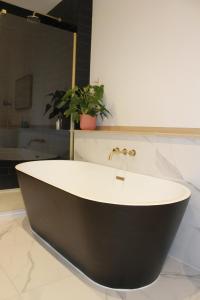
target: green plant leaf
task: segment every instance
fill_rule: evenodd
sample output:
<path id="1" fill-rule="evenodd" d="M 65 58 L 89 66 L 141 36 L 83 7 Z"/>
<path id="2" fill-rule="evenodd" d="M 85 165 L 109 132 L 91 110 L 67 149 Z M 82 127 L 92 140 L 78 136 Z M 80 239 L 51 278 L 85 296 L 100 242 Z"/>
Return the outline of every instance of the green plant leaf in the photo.
<path id="1" fill-rule="evenodd" d="M 61 114 L 67 118 L 71 116 L 74 122 L 78 123 L 80 120 L 80 114 L 88 114 L 92 116 L 96 116 L 99 114 L 102 118 L 107 117 L 111 114 L 106 108 L 103 102 L 104 88 L 103 84 L 99 86 L 95 85 L 88 85 L 81 88 L 77 86 L 73 88 L 66 91 L 55 91 L 54 93 L 50 93 L 49 96 L 52 97 L 51 103 L 46 106 L 47 111 L 52 110 L 49 115 L 49 119 L 57 115 L 55 114 Z"/>
<path id="2" fill-rule="evenodd" d="M 52 105 L 51 105 L 48 103 L 45 108 L 44 115 L 51 109 Z"/>

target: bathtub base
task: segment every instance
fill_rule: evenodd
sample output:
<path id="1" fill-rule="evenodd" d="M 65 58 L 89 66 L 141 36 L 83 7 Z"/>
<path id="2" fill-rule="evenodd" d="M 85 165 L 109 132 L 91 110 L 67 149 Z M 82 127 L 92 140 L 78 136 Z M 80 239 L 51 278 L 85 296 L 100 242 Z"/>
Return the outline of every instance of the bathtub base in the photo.
<path id="1" fill-rule="evenodd" d="M 119 205 L 97 202 L 81 198 L 23 173 L 18 171 L 18 176 L 30 224 L 33 230 L 78 269 L 95 282 L 99 284 L 110 288 L 123 290 L 136 289 L 146 286 L 154 282 L 158 278 L 170 247 L 182 218 L 189 199 L 180 202 L 165 205 L 147 206 L 137 206 Z"/>
<path id="2" fill-rule="evenodd" d="M 99 287 L 102 288 L 109 290 L 121 292 L 127 292 L 135 290 L 141 290 L 145 288 L 147 288 L 155 284 L 159 278 L 161 276 L 160 275 L 151 283 L 142 287 L 136 288 L 126 289 L 118 288 L 114 288 L 104 285 L 101 284 L 95 281 L 91 278 L 89 277 L 78 268 L 74 265 L 65 257 L 53 247 L 45 240 L 31 228 L 31 225 L 30 228 L 31 232 L 34 237 L 40 244 L 42 246 L 52 254 L 55 258 L 59 259 L 60 262 L 67 267 L 69 267 L 76 272 L 79 277 L 84 280 L 84 279 Z"/>

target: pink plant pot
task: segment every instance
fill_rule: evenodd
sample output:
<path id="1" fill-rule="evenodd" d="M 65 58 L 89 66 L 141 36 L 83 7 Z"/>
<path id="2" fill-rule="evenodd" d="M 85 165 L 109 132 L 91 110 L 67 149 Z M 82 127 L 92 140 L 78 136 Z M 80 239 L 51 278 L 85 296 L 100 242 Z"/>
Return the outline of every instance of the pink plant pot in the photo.
<path id="1" fill-rule="evenodd" d="M 92 130 L 96 129 L 96 116 L 91 116 L 86 114 L 82 114 L 81 116 L 80 114 L 80 128 L 83 130 Z"/>

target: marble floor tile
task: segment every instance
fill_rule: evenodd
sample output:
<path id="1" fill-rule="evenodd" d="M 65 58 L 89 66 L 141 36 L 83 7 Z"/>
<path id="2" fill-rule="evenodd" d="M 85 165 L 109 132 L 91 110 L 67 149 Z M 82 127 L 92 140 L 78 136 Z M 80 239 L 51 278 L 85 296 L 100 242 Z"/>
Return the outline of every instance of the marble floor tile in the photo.
<path id="1" fill-rule="evenodd" d="M 21 296 L 19 295 L 18 295 L 14 297 L 9 298 L 11 297 L 7 298 L 2 299 L 4 300 L 21 300 Z"/>
<path id="2" fill-rule="evenodd" d="M 123 298 L 120 299 L 127 300 L 147 300 L 152 299 L 157 300 L 157 298 L 149 298 L 149 297 L 145 292 L 141 291 L 136 291 L 134 292 L 129 292 L 125 295 L 121 297 Z M 162 298 L 158 298 L 158 300 L 162 300 Z M 167 299 L 170 300 L 172 299 Z"/>
<path id="3" fill-rule="evenodd" d="M 42 247 L 16 222 L 12 224 L 12 225 L 7 232 L 5 232 L 3 237 L 0 241 L 0 265 L 7 274 L 8 276 L 13 282 L 19 292 L 24 292 L 27 290 L 47 284 L 64 278 L 71 275 L 70 271 L 67 269 Z"/>
<path id="4" fill-rule="evenodd" d="M 4 239 L 5 236 L 17 226 L 17 225 L 16 221 L 12 218 L 3 219 L 5 220 L 3 222 L 1 218 L 0 219 L 0 243 L 2 239 Z"/>
<path id="5" fill-rule="evenodd" d="M 185 299 L 188 300 L 200 300 L 200 292 L 199 292 L 194 295 L 188 298 Z"/>
<path id="6" fill-rule="evenodd" d="M 23 199 L 21 194 L 20 189 L 10 189 L 6 190 L 0 190 L 0 212 L 11 211 L 17 210 L 24 209 L 24 204 Z"/>
<path id="7" fill-rule="evenodd" d="M 28 224 L 27 220 L 20 217 L 18 219 L 0 218 L 0 300 L 75 300 L 172 300 L 200 300 L 200 271 L 183 264 L 171 257 L 168 257 L 161 274 L 157 281 L 153 284 L 145 288 L 133 291 L 124 292 L 111 290 L 97 285 L 78 272 L 69 264 L 55 258 L 57 255 L 53 255 L 35 239 L 27 228 Z"/>
<path id="8" fill-rule="evenodd" d="M 10 297 L 17 296 L 17 294 L 18 294 L 16 289 L 9 279 L 8 278 L 5 273 L 1 268 L 0 270 L 0 300 L 5 300 Z"/>
<path id="9" fill-rule="evenodd" d="M 10 224 L 12 223 L 16 224 L 19 217 L 19 215 L 15 215 L 9 214 L 10 215 L 4 214 L 6 215 L 0 215 L 0 230 L 2 230 L 5 225 L 6 227 L 6 224 Z M 23 217 L 24 219 L 24 216 Z"/>
<path id="10" fill-rule="evenodd" d="M 120 294 L 119 294 L 116 292 L 111 292 L 113 293 L 107 292 L 104 294 L 106 295 L 105 299 L 108 300 L 117 300 L 122 299 Z"/>
<path id="11" fill-rule="evenodd" d="M 94 288 L 89 287 L 89 286 L 74 276 L 72 276 L 60 281 L 56 282 L 50 285 L 47 285 L 42 287 L 38 289 L 35 289 L 29 292 L 21 294 L 21 300 L 56 300 L 54 299 L 65 300 L 67 299 L 72 300 L 105 300 L 105 294 L 100 292 Z"/>
<path id="12" fill-rule="evenodd" d="M 200 291 L 200 271 L 194 269 L 188 266 L 181 263 L 170 257 L 169 256 L 165 264 L 162 272 L 157 281 L 153 284 L 139 291 L 138 295 L 134 292 L 127 292 L 126 300 L 140 300 L 146 299 L 155 300 L 159 299 L 164 300 L 188 300 L 193 298 L 191 297 L 197 297 L 198 300 L 198 296 Z"/>

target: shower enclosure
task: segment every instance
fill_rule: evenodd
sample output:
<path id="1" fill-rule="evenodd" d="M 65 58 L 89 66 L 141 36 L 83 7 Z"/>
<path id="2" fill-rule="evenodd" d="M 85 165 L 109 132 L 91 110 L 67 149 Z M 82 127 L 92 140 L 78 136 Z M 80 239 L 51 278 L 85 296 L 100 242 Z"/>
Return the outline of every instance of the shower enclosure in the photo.
<path id="1" fill-rule="evenodd" d="M 18 188 L 18 184 L 14 166 L 20 162 L 36 160 L 69 159 L 70 155 L 70 120 L 68 120 L 66 129 L 56 130 L 56 124 L 57 116 L 50 119 L 48 114 L 44 114 L 47 103 L 51 103 L 51 99 L 48 95 L 60 91 L 64 91 L 75 84 L 75 71 L 74 40 L 76 30 L 75 26 L 63 22 L 59 17 L 55 17 L 34 12 L 0 1 L 0 36 L 1 40 L 0 55 L 1 60 L 0 77 L 0 191 L 0 208 L 1 206 L 1 197 L 3 190 Z"/>

